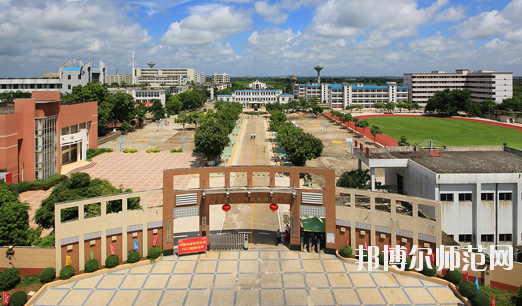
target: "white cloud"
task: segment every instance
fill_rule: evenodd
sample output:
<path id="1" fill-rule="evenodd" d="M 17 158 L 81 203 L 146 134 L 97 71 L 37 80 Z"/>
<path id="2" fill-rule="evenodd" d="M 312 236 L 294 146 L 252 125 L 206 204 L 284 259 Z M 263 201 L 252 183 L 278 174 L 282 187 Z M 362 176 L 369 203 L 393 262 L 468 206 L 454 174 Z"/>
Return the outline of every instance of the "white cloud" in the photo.
<path id="1" fill-rule="evenodd" d="M 269 5 L 268 2 L 264 1 L 257 1 L 254 6 L 256 10 L 257 13 L 265 17 L 264 20 L 272 23 L 277 24 L 285 23 L 287 19 L 289 16 L 288 14 L 281 11 L 277 5 Z"/>
<path id="2" fill-rule="evenodd" d="M 505 38 L 510 41 L 521 42 L 522 42 L 522 28 L 517 28 L 519 29 L 516 29 L 507 33 L 506 32 Z"/>
<path id="3" fill-rule="evenodd" d="M 471 17 L 457 26 L 457 35 L 463 38 L 468 39 L 481 39 L 493 36 L 501 35 L 507 32 L 511 27 L 511 21 L 505 18 L 503 14 L 496 10 L 489 12 L 484 12 L 476 16 Z"/>
<path id="4" fill-rule="evenodd" d="M 181 45 L 200 45 L 211 44 L 220 40 L 230 34 L 243 32 L 249 28 L 251 24 L 251 20 L 248 12 L 243 10 L 235 10 L 230 7 L 220 6 L 211 11 L 203 14 L 194 14 L 184 19 L 179 22 L 175 22 L 170 25 L 168 31 L 161 37 L 160 41 L 165 44 L 174 46 Z"/>

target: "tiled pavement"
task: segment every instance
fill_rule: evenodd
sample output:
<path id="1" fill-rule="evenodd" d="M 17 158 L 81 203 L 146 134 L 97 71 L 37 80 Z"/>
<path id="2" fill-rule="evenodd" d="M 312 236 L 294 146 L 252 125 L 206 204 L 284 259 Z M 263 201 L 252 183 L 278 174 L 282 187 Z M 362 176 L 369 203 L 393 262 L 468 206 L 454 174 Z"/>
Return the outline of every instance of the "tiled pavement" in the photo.
<path id="1" fill-rule="evenodd" d="M 436 283 L 385 271 L 357 271 L 358 265 L 341 261 L 332 255 L 303 253 L 285 250 L 269 250 L 251 251 L 210 252 L 206 254 L 165 257 L 156 263 L 99 275 L 51 288 L 38 298 L 34 305 L 391 305 L 456 305 L 460 302 L 448 287 Z"/>

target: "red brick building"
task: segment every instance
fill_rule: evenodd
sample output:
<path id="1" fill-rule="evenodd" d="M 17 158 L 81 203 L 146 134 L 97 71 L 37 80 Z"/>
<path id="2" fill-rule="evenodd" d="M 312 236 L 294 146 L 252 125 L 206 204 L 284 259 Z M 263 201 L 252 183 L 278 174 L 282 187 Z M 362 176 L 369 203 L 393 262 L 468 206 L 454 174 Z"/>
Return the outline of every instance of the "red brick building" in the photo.
<path id="1" fill-rule="evenodd" d="M 16 99 L 14 103 L 0 105 L 0 168 L 12 173 L 13 182 L 45 180 L 53 175 L 61 173 L 61 166 L 68 163 L 86 159 L 86 150 L 90 148 L 97 149 L 97 102 L 90 102 L 71 104 L 60 101 L 60 92 L 43 92 L 33 91 L 31 99 Z"/>

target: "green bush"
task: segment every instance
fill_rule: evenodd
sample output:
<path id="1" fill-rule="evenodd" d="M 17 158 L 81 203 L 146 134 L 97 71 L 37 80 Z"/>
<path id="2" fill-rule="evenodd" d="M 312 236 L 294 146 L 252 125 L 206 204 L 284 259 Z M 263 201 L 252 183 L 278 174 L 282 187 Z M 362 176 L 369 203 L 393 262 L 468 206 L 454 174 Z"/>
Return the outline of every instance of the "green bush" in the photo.
<path id="1" fill-rule="evenodd" d="M 91 273 L 97 271 L 99 267 L 99 262 L 96 258 L 90 260 L 85 263 L 85 272 L 87 273 Z"/>
<path id="2" fill-rule="evenodd" d="M 352 247 L 344 245 L 342 246 L 341 246 L 339 254 L 340 254 L 340 256 L 347 258 L 351 258 L 353 253 Z"/>
<path id="3" fill-rule="evenodd" d="M 183 149 L 180 148 L 176 151 L 179 152 L 183 152 Z"/>
<path id="4" fill-rule="evenodd" d="M 0 291 L 8 291 L 16 287 L 16 286 L 21 280 L 20 274 L 20 270 L 16 268 L 10 268 L 0 271 Z"/>
<path id="5" fill-rule="evenodd" d="M 446 276 L 446 280 L 447 280 L 452 283 L 457 287 L 462 280 L 462 275 L 460 271 L 450 270 L 448 270 Z"/>
<path id="6" fill-rule="evenodd" d="M 58 174 L 54 175 L 48 179 L 43 181 L 35 181 L 31 182 L 27 181 L 21 182 L 15 185 L 12 185 L 14 190 L 19 193 L 24 192 L 30 190 L 46 190 L 56 185 L 60 182 L 66 178 L 66 176 L 64 175 L 63 175 Z"/>
<path id="7" fill-rule="evenodd" d="M 405 262 L 406 260 L 404 271 L 410 271 L 411 260 L 410 258 L 406 258 Z"/>
<path id="8" fill-rule="evenodd" d="M 129 123 L 127 122 L 123 122 L 121 125 L 121 129 L 124 130 L 128 129 L 129 127 Z"/>
<path id="9" fill-rule="evenodd" d="M 113 152 L 113 149 L 111 148 L 100 148 L 95 150 L 93 149 L 88 149 L 87 152 L 87 159 L 91 159 L 94 157 L 106 152 Z"/>
<path id="10" fill-rule="evenodd" d="M 117 256 L 119 255 L 111 255 L 105 259 L 105 268 L 109 268 L 108 269 L 116 267 L 120 261 L 120 257 Z"/>
<path id="11" fill-rule="evenodd" d="M 152 149 L 150 148 L 146 150 L 146 153 L 151 153 L 152 151 Z"/>
<path id="12" fill-rule="evenodd" d="M 437 271 L 437 267 L 435 265 L 431 265 L 431 269 L 429 268 L 428 267 L 427 263 L 424 263 L 423 268 L 420 272 L 424 275 L 426 276 L 433 277 L 435 276 Z"/>
<path id="13" fill-rule="evenodd" d="M 130 149 L 123 149 L 123 153 L 130 153 Z"/>
<path id="14" fill-rule="evenodd" d="M 490 306 L 491 304 L 491 300 L 481 292 L 475 292 L 471 297 L 469 300 L 473 306 Z"/>
<path id="15" fill-rule="evenodd" d="M 51 282 L 55 279 L 56 275 L 56 271 L 54 268 L 50 267 L 48 267 L 41 271 L 40 276 L 40 282 L 43 284 Z"/>
<path id="16" fill-rule="evenodd" d="M 459 288 L 459 292 L 465 297 L 469 299 L 477 290 L 477 287 L 475 283 L 468 281 L 464 281 L 460 283 Z"/>
<path id="17" fill-rule="evenodd" d="M 384 254 L 380 253 L 378 256 L 378 264 L 380 265 L 384 265 Z"/>
<path id="18" fill-rule="evenodd" d="M 91 155 L 95 153 L 96 150 L 91 148 L 89 148 L 90 149 L 87 149 L 86 153 L 88 154 L 86 155 Z"/>
<path id="19" fill-rule="evenodd" d="M 132 250 L 131 252 L 130 250 L 127 261 L 129 263 L 133 263 L 138 262 L 141 258 L 140 254 L 136 251 Z"/>
<path id="20" fill-rule="evenodd" d="M 67 279 L 71 278 L 75 274 L 75 270 L 73 266 L 64 266 L 60 271 L 59 276 L 60 274 L 60 279 L 64 280 Z"/>
<path id="21" fill-rule="evenodd" d="M 132 149 L 130 149 L 130 153 L 134 153 L 138 152 L 138 150 L 134 148 Z"/>
<path id="22" fill-rule="evenodd" d="M 522 305 L 522 286 L 521 284 L 518 290 L 518 295 L 517 293 L 519 300 L 520 298 L 520 305 Z"/>
<path id="23" fill-rule="evenodd" d="M 356 256 L 358 260 L 364 260 L 362 261 L 367 262 L 368 258 L 368 254 L 367 250 L 363 250 L 362 255 L 362 259 L 360 258 L 361 256 L 361 254 L 360 254 Z"/>
<path id="24" fill-rule="evenodd" d="M 28 299 L 27 298 L 27 294 L 23 291 L 18 291 L 11 294 L 9 301 L 8 306 L 22 306 L 26 304 Z"/>
<path id="25" fill-rule="evenodd" d="M 157 153 L 161 151 L 157 148 L 150 148 L 145 151 L 148 153 Z"/>
<path id="26" fill-rule="evenodd" d="M 171 149 L 170 152 L 173 153 L 177 152 L 177 149 Z"/>
<path id="27" fill-rule="evenodd" d="M 158 247 L 151 247 L 148 252 L 148 254 L 147 258 L 151 259 L 155 259 L 159 257 L 163 254 L 163 252 L 162 248 Z"/>

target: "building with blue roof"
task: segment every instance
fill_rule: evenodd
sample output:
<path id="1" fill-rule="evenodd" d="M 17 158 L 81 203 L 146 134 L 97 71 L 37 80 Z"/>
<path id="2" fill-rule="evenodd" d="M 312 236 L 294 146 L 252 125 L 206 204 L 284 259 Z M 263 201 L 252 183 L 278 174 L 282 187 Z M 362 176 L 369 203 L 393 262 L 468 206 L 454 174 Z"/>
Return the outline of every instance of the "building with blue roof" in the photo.
<path id="1" fill-rule="evenodd" d="M 248 108 L 263 107 L 267 103 L 278 103 L 286 104 L 295 97 L 290 94 L 283 94 L 283 90 L 279 89 L 263 89 L 259 90 L 253 89 L 249 89 L 247 90 L 238 90 L 234 91 L 231 95 L 218 95 L 216 99 L 220 101 L 231 102 L 238 102 L 243 104 L 243 107 Z"/>

